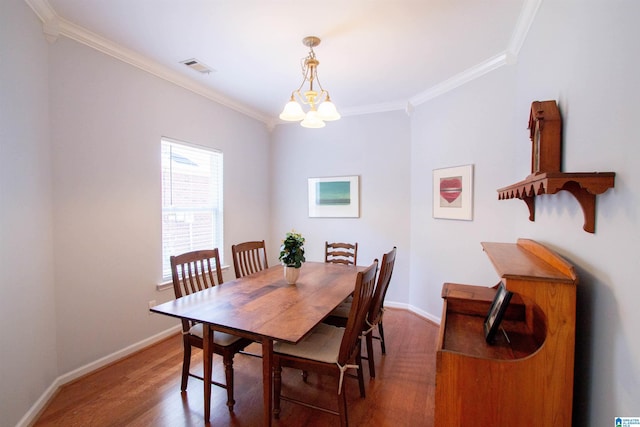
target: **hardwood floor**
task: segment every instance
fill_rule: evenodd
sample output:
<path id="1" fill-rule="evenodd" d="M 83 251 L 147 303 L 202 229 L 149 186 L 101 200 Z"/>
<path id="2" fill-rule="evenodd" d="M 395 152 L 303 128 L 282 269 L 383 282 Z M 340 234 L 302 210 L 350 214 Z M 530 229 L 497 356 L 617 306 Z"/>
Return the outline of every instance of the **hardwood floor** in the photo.
<path id="1" fill-rule="evenodd" d="M 35 426 L 167 426 L 174 427 L 203 425 L 203 394 L 201 381 L 190 378 L 187 392 L 180 393 L 182 350 L 181 336 L 176 335 L 111 365 L 62 387 L 36 421 Z M 363 400 L 359 396 L 356 379 L 346 379 L 350 426 L 420 426 L 433 427 L 435 380 L 435 354 L 438 326 L 405 310 L 387 309 L 384 320 L 387 354 L 382 358 L 379 342 L 374 342 L 376 366 L 376 379 L 369 380 L 366 360 L 364 364 L 367 397 Z M 226 407 L 226 392 L 218 387 L 212 387 L 211 426 L 260 426 L 262 422 L 262 394 L 261 359 L 239 354 L 235 359 L 235 409 L 231 414 Z M 332 380 L 310 373 L 307 384 L 303 382 L 299 372 L 286 369 L 283 373 L 283 394 L 294 395 L 336 408 L 335 388 L 337 384 Z M 316 427 L 340 424 L 338 417 L 283 401 L 280 419 L 273 422 L 273 426 L 295 426 Z M 224 380 L 221 358 L 214 357 L 214 378 Z M 200 352 L 195 353 L 191 367 L 201 371 Z"/>

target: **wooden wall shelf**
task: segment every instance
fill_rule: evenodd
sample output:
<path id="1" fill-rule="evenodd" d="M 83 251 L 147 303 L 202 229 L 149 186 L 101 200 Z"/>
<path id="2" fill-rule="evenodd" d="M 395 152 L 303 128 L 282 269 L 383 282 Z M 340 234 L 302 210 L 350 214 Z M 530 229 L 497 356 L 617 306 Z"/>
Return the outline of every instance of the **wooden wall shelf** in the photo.
<path id="1" fill-rule="evenodd" d="M 615 172 L 572 173 L 562 172 L 562 118 L 556 101 L 532 101 L 529 118 L 529 126 L 531 143 L 531 173 L 525 180 L 498 190 L 500 200 L 516 198 L 523 200 L 527 204 L 529 211 L 529 221 L 535 221 L 535 197 L 544 194 L 554 194 L 561 190 L 569 191 L 578 201 L 583 211 L 584 217 L 583 229 L 591 233 L 595 233 L 595 215 L 596 195 L 603 193 L 609 188 L 614 187 Z"/>
<path id="2" fill-rule="evenodd" d="M 608 189 L 614 187 L 615 172 L 572 173 L 556 172 L 546 172 L 537 174 L 532 174 L 524 180 L 498 190 L 500 200 L 517 198 L 522 200 L 527 204 L 529 211 L 529 221 L 535 221 L 535 197 L 544 194 L 555 194 L 561 190 L 569 191 L 578 201 L 583 211 L 584 217 L 583 230 L 594 234 L 595 228 L 595 217 L 596 195 L 604 193 Z"/>

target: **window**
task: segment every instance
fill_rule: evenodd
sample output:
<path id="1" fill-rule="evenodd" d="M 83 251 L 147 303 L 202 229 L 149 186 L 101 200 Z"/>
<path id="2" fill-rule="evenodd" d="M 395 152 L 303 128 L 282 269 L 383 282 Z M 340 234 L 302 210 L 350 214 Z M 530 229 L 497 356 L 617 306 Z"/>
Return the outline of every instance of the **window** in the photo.
<path id="1" fill-rule="evenodd" d="M 197 147 L 165 138 L 161 139 L 162 196 L 162 274 L 164 282 L 171 280 L 170 256 L 194 250 L 217 248 L 223 248 L 223 157 L 221 152 L 215 150 Z"/>

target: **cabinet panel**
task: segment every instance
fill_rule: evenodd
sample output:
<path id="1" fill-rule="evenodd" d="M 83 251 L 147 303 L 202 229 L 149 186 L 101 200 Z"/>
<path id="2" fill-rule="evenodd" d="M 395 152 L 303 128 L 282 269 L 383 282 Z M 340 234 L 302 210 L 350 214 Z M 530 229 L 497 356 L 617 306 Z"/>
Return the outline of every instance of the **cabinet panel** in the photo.
<path id="1" fill-rule="evenodd" d="M 515 244 L 483 243 L 484 248 L 504 284 L 514 295 L 502 324 L 505 334 L 497 336 L 495 344 L 490 345 L 485 342 L 482 326 L 495 292 L 494 288 L 446 283 L 443 288 L 444 305 L 437 354 L 435 426 L 454 426 L 539 425 L 571 426 L 575 332 L 575 304 L 577 277 L 573 267 L 552 251 L 532 240 L 521 239 Z"/>

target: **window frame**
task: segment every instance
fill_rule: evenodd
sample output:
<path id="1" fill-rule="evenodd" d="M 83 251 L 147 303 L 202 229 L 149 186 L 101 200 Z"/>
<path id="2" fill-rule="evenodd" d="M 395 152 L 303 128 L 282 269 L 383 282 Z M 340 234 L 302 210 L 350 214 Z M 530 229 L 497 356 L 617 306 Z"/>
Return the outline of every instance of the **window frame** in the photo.
<path id="1" fill-rule="evenodd" d="M 172 282 L 169 256 L 193 250 L 219 248 L 222 263 L 223 263 L 224 229 L 224 156 L 221 150 L 163 136 L 160 138 L 161 174 L 161 277 L 162 283 L 158 286 L 163 288 Z M 205 244 L 195 241 L 192 229 L 194 214 L 202 217 L 202 213 L 209 214 L 211 219 L 210 241 Z M 183 216 L 183 221 L 176 221 L 175 228 L 179 228 L 180 223 L 188 223 L 190 230 L 187 239 L 177 231 L 167 232 L 166 214 Z M 208 179 L 208 185 L 201 185 L 192 193 L 180 193 L 178 188 L 180 184 L 193 190 L 193 178 L 204 178 Z M 209 165 L 209 174 L 203 174 L 203 168 L 190 158 L 188 154 L 200 160 L 208 157 Z M 168 234 L 188 241 L 187 245 L 179 242 L 168 242 Z M 176 166 L 179 172 L 183 172 L 182 181 L 178 180 L 176 176 Z M 198 166 L 198 170 L 193 170 L 191 174 L 187 173 L 190 166 Z M 206 237 L 205 233 L 199 232 L 195 233 L 197 237 Z M 190 195 L 192 197 L 191 204 L 185 203 Z M 203 194 L 207 194 L 205 198 L 207 204 L 203 205 Z M 175 149 L 183 152 L 175 156 Z M 167 206 L 167 196 L 171 201 Z M 192 199 L 198 195 L 200 200 Z M 198 193 L 198 188 L 204 192 Z"/>

